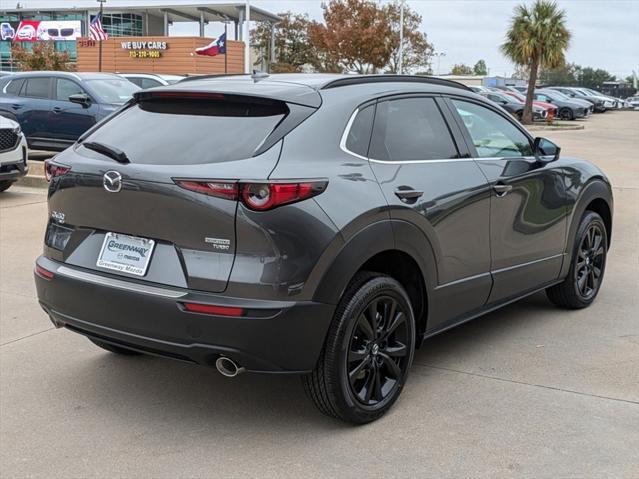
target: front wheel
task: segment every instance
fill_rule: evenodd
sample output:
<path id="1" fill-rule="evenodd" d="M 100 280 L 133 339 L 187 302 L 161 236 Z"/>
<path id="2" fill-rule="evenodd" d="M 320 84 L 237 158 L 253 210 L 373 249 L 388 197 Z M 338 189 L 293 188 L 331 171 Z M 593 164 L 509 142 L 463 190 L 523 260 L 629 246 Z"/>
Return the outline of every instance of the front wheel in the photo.
<path id="1" fill-rule="evenodd" d="M 562 110 L 561 108 L 559 115 L 560 119 L 565 120 L 570 120 L 570 121 L 574 120 L 574 116 L 573 111 L 569 108 L 563 108 Z"/>
<path id="2" fill-rule="evenodd" d="M 415 346 L 415 320 L 410 301 L 403 287 L 393 278 L 380 274 L 365 272 L 357 274 L 344 294 L 336 310 L 323 351 L 314 371 L 302 379 L 307 393 L 322 413 L 353 423 L 363 424 L 376 420 L 389 410 L 401 393 L 413 358 Z"/>
<path id="3" fill-rule="evenodd" d="M 603 279 L 607 256 L 608 242 L 606 229 L 602 219 L 596 212 L 586 211 L 580 223 L 577 234 L 569 272 L 565 280 L 561 283 L 546 290 L 548 298 L 555 304 L 562 307 L 573 309 L 579 309 L 589 306 L 595 299 L 600 289 Z"/>

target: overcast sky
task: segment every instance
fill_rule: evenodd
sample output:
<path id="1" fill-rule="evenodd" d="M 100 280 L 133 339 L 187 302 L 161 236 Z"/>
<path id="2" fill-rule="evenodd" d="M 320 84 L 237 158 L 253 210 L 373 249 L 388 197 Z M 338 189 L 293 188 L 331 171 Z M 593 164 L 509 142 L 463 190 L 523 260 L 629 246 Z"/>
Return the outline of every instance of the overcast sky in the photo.
<path id="1" fill-rule="evenodd" d="M 472 66 L 479 58 L 485 59 L 491 75 L 511 74 L 513 67 L 501 54 L 498 47 L 502 42 L 514 7 L 521 0 L 407 0 L 408 5 L 423 16 L 422 29 L 438 51 L 446 54 L 441 59 L 440 70 L 442 74 L 448 72 L 454 63 L 465 63 Z M 633 69 L 639 72 L 639 0 L 557 0 L 558 5 L 566 11 L 568 27 L 573 35 L 567 54 L 567 60 L 581 65 L 603 68 L 615 75 L 625 77 L 631 74 Z M 306 13 L 313 19 L 322 20 L 321 0 L 252 0 L 250 4 L 274 12 L 292 11 L 296 13 Z M 182 24 L 172 29 L 171 34 L 197 34 L 197 25 Z M 220 30 L 219 24 L 212 24 L 207 30 L 207 35 L 217 36 Z M 437 61 L 432 67 L 437 68 Z"/>

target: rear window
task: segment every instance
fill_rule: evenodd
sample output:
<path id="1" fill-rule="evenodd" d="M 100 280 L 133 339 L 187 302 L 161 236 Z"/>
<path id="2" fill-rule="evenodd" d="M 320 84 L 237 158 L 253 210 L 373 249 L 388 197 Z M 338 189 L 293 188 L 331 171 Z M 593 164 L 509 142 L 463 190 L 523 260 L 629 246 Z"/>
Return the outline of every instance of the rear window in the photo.
<path id="1" fill-rule="evenodd" d="M 132 163 L 168 165 L 217 163 L 250 158 L 268 136 L 288 113 L 286 103 L 258 99 L 254 101 L 219 100 L 149 99 L 138 103 L 126 109 L 90 135 L 86 140 L 99 142 L 123 150 Z"/>

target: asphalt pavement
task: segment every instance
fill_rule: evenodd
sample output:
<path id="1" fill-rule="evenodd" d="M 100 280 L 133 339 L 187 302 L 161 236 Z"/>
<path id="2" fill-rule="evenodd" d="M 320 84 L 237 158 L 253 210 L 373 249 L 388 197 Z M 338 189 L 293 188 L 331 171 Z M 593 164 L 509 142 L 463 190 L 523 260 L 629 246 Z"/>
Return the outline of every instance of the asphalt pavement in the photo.
<path id="1" fill-rule="evenodd" d="M 583 130 L 540 132 L 563 147 L 563 154 L 585 158 L 602 167 L 614 184 L 615 210 L 613 239 L 603 287 L 594 306 L 582 311 L 556 310 L 542 293 L 428 340 L 417 354 L 404 393 L 390 414 L 370 425 L 353 427 L 320 415 L 305 397 L 297 377 L 249 375 L 227 380 L 214 370 L 151 357 L 119 357 L 97 348 L 82 336 L 54 328 L 36 302 L 32 273 L 34 259 L 41 251 L 46 215 L 46 192 L 18 186 L 0 195 L 0 478 L 66 478 L 299 477 L 542 478 L 639 478 L 639 112 L 613 112 L 592 116 Z"/>

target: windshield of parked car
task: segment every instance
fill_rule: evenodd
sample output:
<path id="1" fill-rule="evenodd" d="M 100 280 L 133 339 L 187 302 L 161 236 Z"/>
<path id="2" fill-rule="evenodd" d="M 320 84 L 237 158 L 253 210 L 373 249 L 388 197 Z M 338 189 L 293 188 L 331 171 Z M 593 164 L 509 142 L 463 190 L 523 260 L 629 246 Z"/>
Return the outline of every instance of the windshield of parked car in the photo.
<path id="1" fill-rule="evenodd" d="M 556 90 L 551 91 L 553 92 L 545 91 L 540 92 L 552 100 L 556 101 L 557 100 L 569 101 L 572 99 L 571 98 L 561 92 L 560 92 Z"/>
<path id="2" fill-rule="evenodd" d="M 92 89 L 98 97 L 101 103 L 120 104 L 126 103 L 132 96 L 135 92 L 140 90 L 139 87 L 126 79 L 109 78 L 107 79 L 99 79 L 87 80 L 86 82 Z"/>

